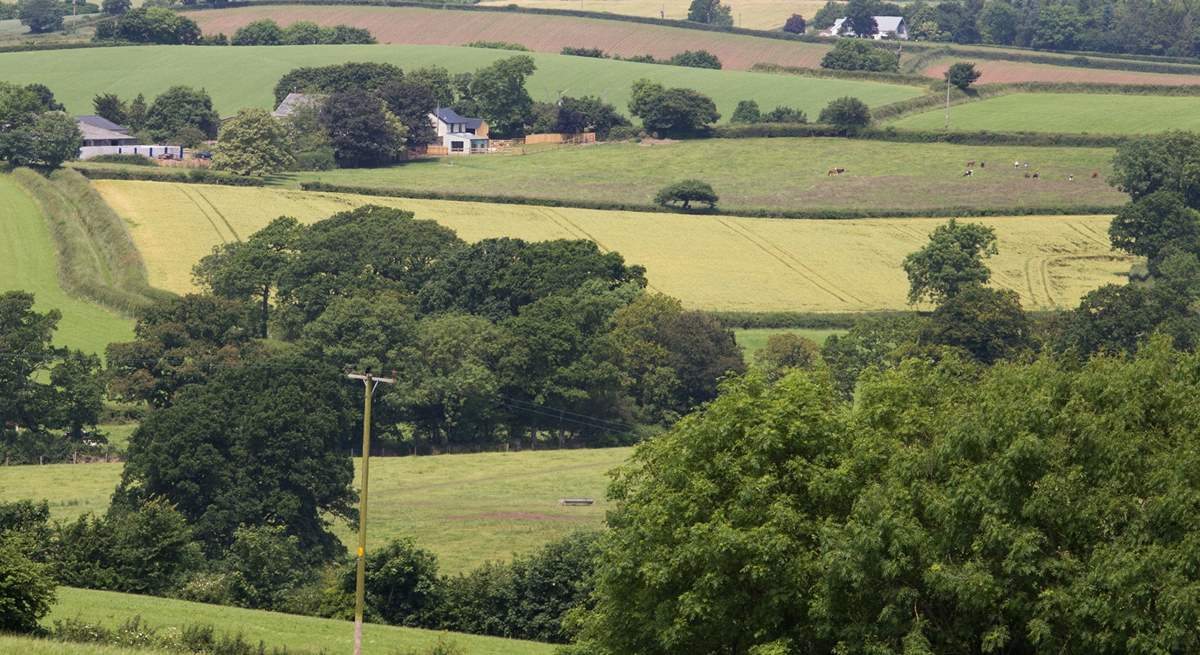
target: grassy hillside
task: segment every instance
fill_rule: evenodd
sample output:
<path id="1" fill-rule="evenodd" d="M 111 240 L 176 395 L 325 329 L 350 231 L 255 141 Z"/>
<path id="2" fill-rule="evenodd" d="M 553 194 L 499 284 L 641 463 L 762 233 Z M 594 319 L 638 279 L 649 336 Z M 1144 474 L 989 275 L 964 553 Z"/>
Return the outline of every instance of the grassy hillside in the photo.
<path id="1" fill-rule="evenodd" d="M 1078 204 L 1121 205 L 1127 198 L 1105 183 L 1113 150 L 1102 148 L 1058 148 L 896 143 L 826 138 L 777 138 L 773 139 L 709 139 L 660 144 L 617 143 L 534 151 L 522 156 L 459 157 L 417 161 L 407 165 L 376 169 L 347 169 L 294 175 L 293 180 L 319 180 L 337 184 L 508 195 L 574 200 L 623 201 L 648 204 L 661 187 L 681 179 L 697 178 L 710 182 L 721 198 L 721 207 L 824 210 L 915 211 L 963 207 L 980 208 L 1053 207 Z M 1011 167 L 1014 160 L 1029 162 L 1043 174 L 1040 180 L 1023 179 L 1024 170 Z M 983 161 L 989 166 L 968 179 L 961 176 L 966 161 Z M 846 168 L 846 174 L 831 177 L 826 173 L 833 167 Z M 1093 170 L 1102 174 L 1091 179 Z"/>
<path id="2" fill-rule="evenodd" d="M 132 339 L 132 321 L 91 303 L 68 296 L 59 283 L 56 265 L 54 244 L 48 227 L 33 201 L 8 174 L 0 174 L 0 259 L 0 291 L 21 290 L 35 293 L 38 311 L 57 309 L 63 314 L 55 337 L 56 343 L 94 353 L 102 353 L 108 342 Z"/>
<path id="3" fill-rule="evenodd" d="M 294 68 L 357 61 L 389 62 L 407 68 L 441 64 L 452 72 L 471 71 L 514 52 L 475 48 L 428 46 L 373 45 L 348 46 L 205 47 L 155 46 L 8 53 L 0 54 L 0 68 L 9 82 L 42 82 L 51 88 L 71 113 L 91 112 L 91 98 L 103 91 L 132 97 L 141 91 L 150 97 L 173 85 L 182 84 L 207 88 L 220 114 L 228 115 L 245 106 L 273 106 L 273 87 L 282 75 Z M 626 112 L 631 82 L 644 77 L 669 85 L 693 88 L 712 96 L 726 121 L 739 100 L 751 99 L 768 108 L 783 104 L 799 107 L 814 116 L 833 98 L 854 94 L 874 106 L 919 95 L 923 91 L 917 87 L 831 79 L 818 79 L 736 71 L 718 71 L 533 53 L 538 69 L 527 85 L 533 98 L 545 101 L 557 100 L 559 94 L 600 96 Z"/>
<path id="4" fill-rule="evenodd" d="M 686 50 L 704 49 L 718 55 L 725 69 L 745 70 L 760 62 L 794 66 L 817 67 L 830 46 L 822 44 L 766 39 L 756 37 L 619 21 L 564 16 L 452 10 L 409 7 L 327 6 L 274 5 L 200 11 L 189 14 L 207 34 L 222 33 L 231 35 L 240 27 L 254 20 L 271 17 L 283 26 L 299 20 L 309 20 L 324 25 L 348 24 L 369 29 L 380 43 L 459 46 L 478 40 L 516 42 L 536 51 L 557 54 L 566 46 L 599 48 L 608 53 L 626 57 L 649 54 L 659 58 L 667 58 Z M 780 14 L 779 26 L 790 14 Z M 657 3 L 653 15 L 659 15 Z"/>
<path id="5" fill-rule="evenodd" d="M 950 127 L 956 131 L 1006 131 L 1131 134 L 1153 133 L 1171 129 L 1190 130 L 1200 129 L 1200 97 L 1175 97 L 1140 95 L 1017 93 L 956 106 L 950 111 Z M 944 127 L 944 113 L 941 109 L 903 118 L 891 124 L 899 128 L 938 130 Z"/>
<path id="6" fill-rule="evenodd" d="M 177 291 L 190 289 L 190 267 L 225 237 L 226 222 L 242 235 L 250 234 L 281 214 L 312 222 L 351 207 L 369 203 L 401 207 L 451 227 L 466 241 L 506 235 L 528 239 L 587 238 L 646 267 L 652 288 L 677 297 L 690 307 L 729 310 L 780 310 L 834 312 L 905 308 L 907 281 L 900 265 L 905 255 L 921 247 L 930 231 L 944 219 L 789 220 L 587 210 L 325 194 L 265 188 L 240 188 L 141 182 L 99 181 L 96 187 L 115 210 L 133 224 L 132 232 L 156 286 Z M 1005 217 L 980 220 L 998 230 L 1000 255 L 989 262 L 999 285 L 1017 290 L 1028 308 L 1074 306 L 1082 294 L 1102 284 L 1119 280 L 1130 261 L 1109 251 L 1106 216 L 1072 217 Z M 154 209 L 163 206 L 175 208 L 168 214 Z"/>
<path id="7" fill-rule="evenodd" d="M 466 571 L 488 560 L 507 559 L 514 553 L 523 553 L 578 529 L 600 528 L 606 510 L 605 491 L 608 480 L 606 473 L 623 462 L 629 455 L 630 449 L 605 449 L 536 451 L 414 457 L 381 457 L 372 459 L 369 546 L 377 546 L 399 536 L 409 536 L 438 555 L 443 572 Z M 0 479 L 0 499 L 47 499 L 54 519 L 66 520 L 88 511 L 104 512 L 120 476 L 121 464 L 58 465 L 7 467 Z M 590 507 L 559 507 L 557 500 L 567 497 L 592 497 L 598 502 Z M 337 526 L 338 534 L 349 544 L 357 535 L 347 526 Z"/>
<path id="8" fill-rule="evenodd" d="M 330 653 L 348 653 L 353 643 L 353 624 L 348 622 L 126 594 L 60 587 L 57 602 L 45 622 L 74 618 L 110 626 L 119 625 L 138 615 L 151 627 L 164 629 L 192 624 L 212 624 L 220 631 L 232 633 L 241 632 L 251 642 L 263 641 L 267 647 L 281 647 L 315 653 L 323 649 Z M 443 638 L 456 644 L 470 655 L 548 655 L 554 652 L 555 646 L 533 642 L 368 624 L 363 629 L 363 651 L 365 655 L 393 655 L 411 649 L 428 648 Z M 45 655 L 57 655 L 77 652 L 88 655 L 125 655 L 123 651 L 47 650 Z"/>

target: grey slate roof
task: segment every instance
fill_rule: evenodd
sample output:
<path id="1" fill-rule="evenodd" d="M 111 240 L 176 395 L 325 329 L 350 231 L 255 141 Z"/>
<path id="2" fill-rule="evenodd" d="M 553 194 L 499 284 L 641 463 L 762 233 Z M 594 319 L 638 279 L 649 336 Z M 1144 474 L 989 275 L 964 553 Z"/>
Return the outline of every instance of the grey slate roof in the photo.
<path id="1" fill-rule="evenodd" d="M 458 114 L 453 109 L 447 108 L 437 108 L 434 113 L 437 118 L 443 122 L 449 124 L 463 124 L 468 129 L 477 129 L 482 125 L 483 120 L 479 118 L 474 118 L 464 117 Z"/>
<path id="2" fill-rule="evenodd" d="M 129 128 L 118 124 L 102 117 L 93 115 L 76 116 L 76 121 L 80 126 L 87 125 L 92 127 L 124 134 L 129 134 Z"/>

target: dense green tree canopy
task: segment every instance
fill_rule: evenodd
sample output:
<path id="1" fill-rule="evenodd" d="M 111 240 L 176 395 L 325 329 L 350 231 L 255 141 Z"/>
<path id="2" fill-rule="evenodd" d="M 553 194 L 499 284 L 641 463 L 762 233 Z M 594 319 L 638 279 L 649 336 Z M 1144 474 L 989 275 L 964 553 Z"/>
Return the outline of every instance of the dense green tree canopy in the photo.
<path id="1" fill-rule="evenodd" d="M 1113 172 L 1110 182 L 1119 189 L 1129 194 L 1136 200 L 1160 190 L 1169 191 L 1182 195 L 1189 207 L 1200 209 L 1200 135 L 1189 132 L 1172 131 L 1157 135 L 1132 140 L 1118 147 L 1113 163 Z"/>
<path id="2" fill-rule="evenodd" d="M 286 126 L 261 107 L 241 110 L 221 127 L 219 141 L 212 162 L 213 169 L 225 170 L 241 175 L 263 176 L 279 172 L 294 164 L 292 136 Z"/>
<path id="3" fill-rule="evenodd" d="M 961 90 L 965 90 L 981 77 L 981 72 L 976 69 L 974 63 L 964 62 L 956 62 L 949 67 L 945 74 L 945 78 L 948 83 L 957 87 Z"/>
<path id="4" fill-rule="evenodd" d="M 678 88 L 667 89 L 660 84 L 646 80 L 639 80 L 633 83 L 629 107 L 630 113 L 642 119 L 646 131 L 668 133 L 684 133 L 698 131 L 719 120 L 720 116 L 713 101 L 709 97 L 690 89 Z"/>
<path id="5" fill-rule="evenodd" d="M 898 72 L 899 66 L 899 58 L 895 53 L 873 45 L 869 42 L 852 39 L 844 39 L 838 41 L 830 51 L 823 56 L 821 63 L 822 68 L 841 70 L 853 70 L 883 72 Z"/>
<path id="6" fill-rule="evenodd" d="M 360 167 L 379 166 L 394 162 L 404 157 L 407 140 L 407 129 L 377 96 L 363 91 L 349 91 L 332 95 L 323 102 L 320 112 L 320 120 L 330 139 L 338 165 L 344 167 Z"/>
<path id="7" fill-rule="evenodd" d="M 207 138 L 216 138 L 221 120 L 212 105 L 211 97 L 204 89 L 199 90 L 184 86 L 174 86 L 156 97 L 147 110 L 144 127 L 156 141 L 165 142 L 175 139 L 185 130 L 189 128 L 197 130 Z"/>
<path id="8" fill-rule="evenodd" d="M 689 21 L 719 26 L 728 27 L 733 25 L 732 11 L 728 5 L 721 4 L 720 0 L 692 0 L 689 6 L 687 17 Z"/>
<path id="9" fill-rule="evenodd" d="M 668 185 L 660 190 L 655 197 L 655 203 L 661 206 L 677 206 L 683 209 L 690 209 L 692 202 L 707 204 L 708 209 L 714 209 L 719 198 L 710 184 L 701 180 L 689 179 Z"/>
<path id="10" fill-rule="evenodd" d="M 934 229 L 926 246 L 920 250 L 906 257 L 903 266 L 910 282 L 909 303 L 915 303 L 925 299 L 938 303 L 952 297 L 966 286 L 985 284 L 990 277 L 990 272 L 983 259 L 997 253 L 996 237 L 993 229 L 976 223 L 960 223 L 953 219 Z"/>
<path id="11" fill-rule="evenodd" d="M 526 54 L 498 60 L 476 71 L 471 77 L 462 109 L 469 115 L 477 114 L 488 122 L 490 129 L 499 137 L 510 137 L 521 136 L 533 108 L 533 101 L 525 87 L 525 80 L 537 69 L 533 59 Z"/>
<path id="12" fill-rule="evenodd" d="M 833 100 L 821 111 L 818 118 L 818 122 L 834 126 L 843 134 L 853 134 L 870 125 L 872 120 L 870 111 L 866 104 L 857 98 L 848 96 Z"/>
<path id="13" fill-rule="evenodd" d="M 1153 272 L 1168 249 L 1196 252 L 1200 251 L 1200 212 L 1186 205 L 1184 196 L 1173 191 L 1159 190 L 1128 203 L 1115 217 L 1109 227 L 1109 235 L 1114 248 L 1125 251 L 1130 254 L 1147 258 Z"/>
<path id="14" fill-rule="evenodd" d="M 38 34 L 62 30 L 66 9 L 65 5 L 57 0 L 18 0 L 18 17 L 22 25 L 28 26 L 31 33 Z"/>

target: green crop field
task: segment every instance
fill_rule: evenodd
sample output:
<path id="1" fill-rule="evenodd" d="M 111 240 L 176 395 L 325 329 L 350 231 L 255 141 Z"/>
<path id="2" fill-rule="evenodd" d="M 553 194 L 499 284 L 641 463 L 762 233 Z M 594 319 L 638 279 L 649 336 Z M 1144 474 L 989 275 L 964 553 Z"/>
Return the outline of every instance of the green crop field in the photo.
<path id="1" fill-rule="evenodd" d="M 415 457 L 376 457 L 371 462 L 369 546 L 378 546 L 393 538 L 408 536 L 437 555 L 443 572 L 467 571 L 486 561 L 508 559 L 515 553 L 523 553 L 576 530 L 601 528 L 606 508 L 607 472 L 624 462 L 630 452 L 629 448 L 532 451 Z M 49 502 L 53 519 L 68 520 L 86 512 L 105 512 L 120 477 L 121 463 L 6 467 L 0 479 L 0 500 L 44 499 Z M 598 502 L 591 507 L 560 507 L 557 500 L 564 497 L 592 497 Z M 348 545 L 357 538 L 349 526 L 339 525 L 335 529 Z"/>
<path id="2" fill-rule="evenodd" d="M 561 199 L 651 203 L 659 188 L 681 179 L 699 178 L 712 184 L 724 207 L 823 210 L 916 211 L 962 207 L 979 208 L 1055 207 L 1082 204 L 1122 205 L 1128 198 L 1105 182 L 1114 150 L 1105 148 L 1019 147 L 897 143 L 826 138 L 776 138 L 768 139 L 711 139 L 652 144 L 615 143 L 532 151 L 526 155 L 458 157 L 422 160 L 390 168 L 337 170 L 293 175 L 294 181 L 317 180 L 337 184 L 451 192 L 465 189 L 475 193 Z M 1041 172 L 1041 180 L 1024 179 L 1025 170 L 1012 167 L 1014 161 L 1027 162 Z M 961 177 L 966 161 L 986 162 L 972 178 Z M 828 176 L 828 170 L 839 166 L 847 171 L 841 176 Z"/>
<path id="3" fill-rule="evenodd" d="M 0 291 L 22 290 L 34 293 L 38 311 L 57 309 L 63 314 L 54 340 L 57 344 L 101 354 L 108 342 L 132 339 L 132 321 L 89 302 L 68 296 L 58 282 L 54 245 L 49 229 L 34 201 L 9 175 L 0 175 L 0 257 Z"/>
<path id="4" fill-rule="evenodd" d="M 91 98 L 104 91 L 130 97 L 140 92 L 150 97 L 177 83 L 208 89 L 220 114 L 228 116 L 244 106 L 272 107 L 273 87 L 281 76 L 293 68 L 356 61 L 390 62 L 406 69 L 439 64 L 454 73 L 472 71 L 497 59 L 515 54 L 510 51 L 457 47 L 396 45 L 336 46 L 217 47 L 151 46 L 5 53 L 0 55 L 0 70 L 7 81 L 47 84 L 72 113 L 91 113 Z M 726 121 L 739 100 L 753 99 L 766 108 L 787 104 L 804 110 L 814 117 L 831 99 L 853 94 L 871 105 L 882 105 L 922 94 L 918 87 L 834 79 L 820 79 L 736 71 L 710 70 L 533 53 L 538 69 L 526 85 L 535 100 L 554 101 L 562 94 L 599 96 L 626 112 L 631 82 L 644 77 L 667 85 L 692 88 L 712 96 Z"/>
<path id="5" fill-rule="evenodd" d="M 1112 134 L 1135 134 L 1159 132 L 1172 129 L 1187 130 L 1200 129 L 1200 97 L 1176 97 L 1145 95 L 1066 94 L 1044 93 L 1017 93 L 955 106 L 950 109 L 950 128 L 955 131 L 974 131 L 981 130 L 1011 132 L 1015 131 Z M 898 128 L 939 130 L 944 127 L 944 113 L 941 109 L 902 118 L 889 124 Z"/>
<path id="6" fill-rule="evenodd" d="M 900 266 L 905 255 L 921 247 L 930 231 L 945 219 L 788 220 L 609 211 L 328 194 L 266 188 L 246 188 L 152 182 L 98 181 L 95 185 L 105 200 L 131 224 L 131 234 L 143 256 L 153 286 L 183 293 L 192 289 L 191 267 L 218 243 L 252 233 L 281 214 L 312 222 L 358 205 L 371 203 L 403 208 L 452 228 L 466 241 L 505 236 L 534 240 L 587 238 L 647 268 L 651 288 L 679 298 L 688 307 L 719 310 L 835 312 L 906 309 L 907 280 Z M 1084 293 L 1102 284 L 1121 281 L 1132 261 L 1110 250 L 1106 232 L 1110 218 L 1105 216 L 1032 216 L 977 219 L 998 231 L 1000 255 L 989 260 L 995 284 L 1018 291 L 1027 308 L 1073 307 Z"/>
<path id="7" fill-rule="evenodd" d="M 164 630 L 195 624 L 211 624 L 220 632 L 235 634 L 239 632 L 251 643 L 263 642 L 267 647 L 286 647 L 294 651 L 340 653 L 349 653 L 353 642 L 353 624 L 349 622 L 119 593 L 59 587 L 57 601 L 44 623 L 75 618 L 113 628 L 138 615 L 149 627 Z M 380 625 L 366 624 L 363 631 L 363 652 L 367 655 L 398 655 L 410 649 L 424 649 L 433 646 L 440 638 L 453 643 L 470 655 L 537 655 L 554 653 L 555 646 L 534 642 Z M 139 651 L 103 650 L 56 650 L 47 643 L 48 649 L 34 652 L 38 655 L 64 655 L 77 652 L 83 655 L 132 655 Z"/>

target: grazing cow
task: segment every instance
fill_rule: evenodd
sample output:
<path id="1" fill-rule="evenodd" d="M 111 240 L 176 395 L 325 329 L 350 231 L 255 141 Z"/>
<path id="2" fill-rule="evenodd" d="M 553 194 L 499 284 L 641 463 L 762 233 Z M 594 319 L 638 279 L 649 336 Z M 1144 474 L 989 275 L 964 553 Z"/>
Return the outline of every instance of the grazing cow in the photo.
<path id="1" fill-rule="evenodd" d="M 1024 173 L 1024 178 L 1028 179 L 1031 177 L 1029 173 L 1027 172 Z"/>
<path id="2" fill-rule="evenodd" d="M 1073 174 L 1069 174 L 1071 175 L 1068 175 L 1068 181 L 1073 181 L 1074 179 L 1074 178 Z"/>
<path id="3" fill-rule="evenodd" d="M 1099 175 L 1098 171 L 1093 171 L 1090 176 L 1093 179 L 1095 179 L 1099 177 Z"/>
<path id="4" fill-rule="evenodd" d="M 967 169 L 966 171 L 962 173 L 962 177 L 966 177 L 973 176 L 974 171 L 970 169 Z"/>
<path id="5" fill-rule="evenodd" d="M 1019 168 L 1021 164 L 1019 161 L 1014 161 L 1013 165 L 1015 169 L 1016 168 Z"/>
<path id="6" fill-rule="evenodd" d="M 1040 176 L 1038 171 L 1037 173 L 1036 171 L 1031 175 L 1032 179 L 1039 179 Z"/>
<path id="7" fill-rule="evenodd" d="M 986 163 L 984 161 L 980 161 L 979 164 L 979 168 L 985 168 Z"/>
<path id="8" fill-rule="evenodd" d="M 968 161 L 967 163 L 966 161 L 966 166 L 968 169 L 974 167 L 976 163 L 975 161 Z"/>
<path id="9" fill-rule="evenodd" d="M 1023 168 L 1028 169 L 1029 167 L 1028 161 L 1022 164 L 1022 166 Z"/>
<path id="10" fill-rule="evenodd" d="M 840 175 L 844 173 L 846 169 L 839 167 L 831 169 L 827 172 L 827 176 Z"/>

